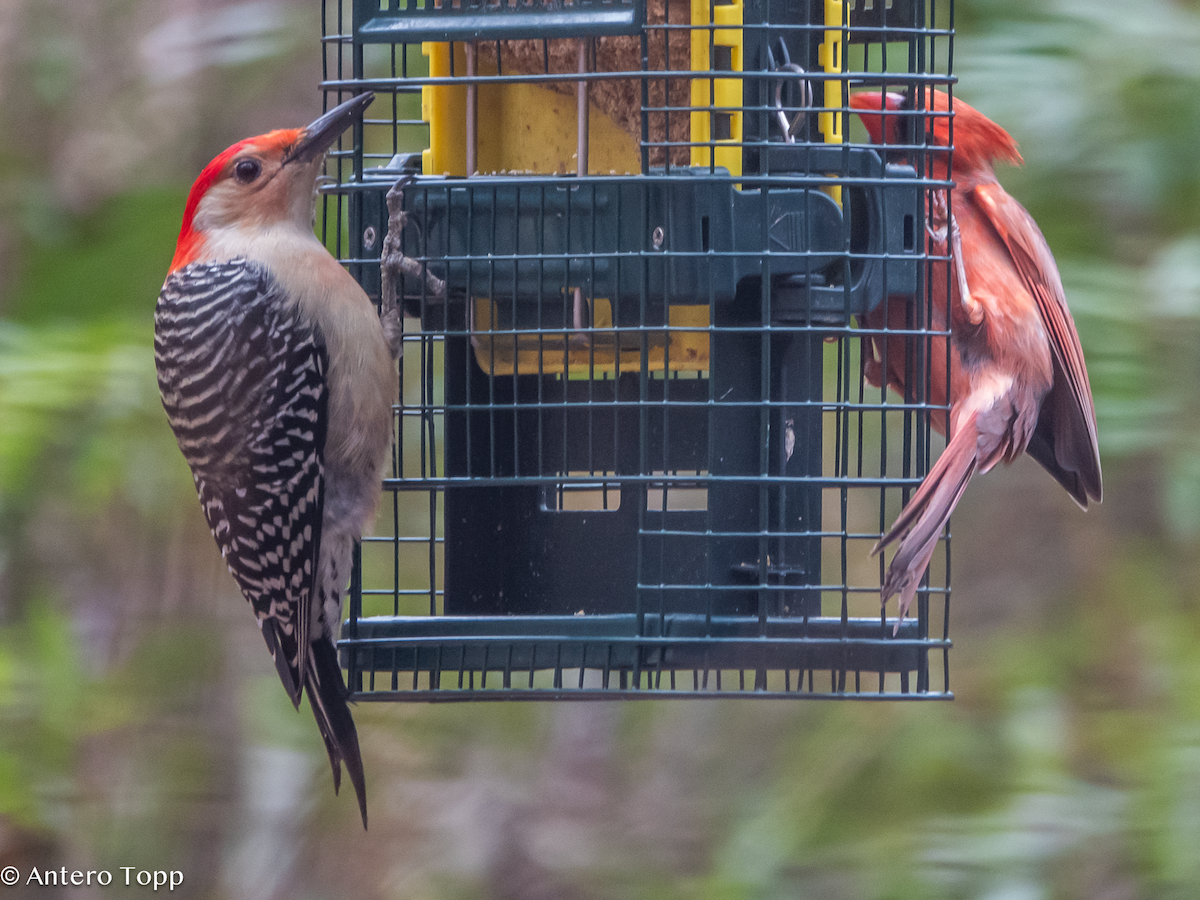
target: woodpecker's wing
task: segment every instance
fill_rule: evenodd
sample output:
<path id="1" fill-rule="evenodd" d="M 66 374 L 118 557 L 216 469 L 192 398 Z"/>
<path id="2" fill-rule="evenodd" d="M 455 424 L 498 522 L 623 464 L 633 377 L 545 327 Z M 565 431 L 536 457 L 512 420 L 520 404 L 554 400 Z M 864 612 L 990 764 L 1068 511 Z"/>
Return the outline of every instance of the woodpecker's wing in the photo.
<path id="1" fill-rule="evenodd" d="M 997 183 L 988 181 L 969 191 L 970 199 L 1004 244 L 1025 286 L 1035 300 L 1050 343 L 1054 372 L 1054 383 L 1039 412 L 1039 418 L 1027 450 L 1066 489 L 1084 510 L 1090 501 L 1102 500 L 1102 480 L 1094 406 L 1083 353 L 1052 254 L 1034 219 Z"/>
<path id="2" fill-rule="evenodd" d="M 310 651 L 313 584 L 319 558 L 323 497 L 323 459 L 327 422 L 327 353 L 320 336 L 300 323 L 271 274 L 262 266 L 243 259 L 220 263 L 192 263 L 169 274 L 159 298 L 155 316 L 155 356 L 163 403 L 182 450 L 191 467 L 206 518 L 228 566 L 255 613 L 281 679 L 294 704 L 299 704 Z"/>

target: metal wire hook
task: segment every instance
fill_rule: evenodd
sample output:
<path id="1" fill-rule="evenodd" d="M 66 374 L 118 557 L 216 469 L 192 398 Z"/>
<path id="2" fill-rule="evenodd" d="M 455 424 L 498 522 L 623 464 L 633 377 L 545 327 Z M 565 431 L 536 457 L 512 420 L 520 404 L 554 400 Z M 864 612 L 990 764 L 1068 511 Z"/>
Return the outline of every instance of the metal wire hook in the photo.
<path id="1" fill-rule="evenodd" d="M 800 79 L 799 83 L 803 86 L 803 93 L 802 106 L 793 119 L 789 122 L 783 105 L 782 96 L 785 80 L 778 79 L 775 86 L 775 102 L 777 118 L 785 143 L 795 143 L 795 134 L 801 123 L 806 121 L 805 112 L 812 104 L 812 90 L 808 79 Z M 780 72 L 786 71 L 803 75 L 807 72 L 798 64 L 787 62 L 776 67 L 775 71 Z"/>

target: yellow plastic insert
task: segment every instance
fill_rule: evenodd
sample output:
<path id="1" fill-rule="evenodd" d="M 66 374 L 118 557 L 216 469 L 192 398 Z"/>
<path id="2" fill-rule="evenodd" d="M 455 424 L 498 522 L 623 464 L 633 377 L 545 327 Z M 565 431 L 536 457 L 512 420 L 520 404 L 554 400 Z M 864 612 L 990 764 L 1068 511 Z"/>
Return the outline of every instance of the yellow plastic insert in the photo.
<path id="1" fill-rule="evenodd" d="M 575 378 L 591 378 L 641 370 L 642 341 L 646 341 L 649 371 L 707 371 L 709 363 L 709 311 L 707 306 L 671 305 L 668 311 L 668 327 L 660 329 L 619 329 L 614 327 L 611 302 L 603 298 L 588 300 L 579 296 L 581 328 L 575 329 L 525 331 L 512 329 L 503 324 L 504 316 L 495 303 L 486 298 L 476 297 L 473 304 L 471 330 L 474 352 L 481 369 L 491 375 L 533 374 L 560 375 Z"/>
<path id="2" fill-rule="evenodd" d="M 724 62 L 713 58 L 720 48 L 728 48 L 728 70 L 734 77 L 692 79 L 691 87 L 691 103 L 693 110 L 690 115 L 691 149 L 691 165 L 706 167 L 713 165 L 726 168 L 733 175 L 742 175 L 743 103 L 741 74 L 744 62 L 743 2 L 739 0 L 729 3 L 714 4 L 709 0 L 691 0 L 691 66 L 693 71 L 714 70 L 714 65 Z M 728 145 L 710 147 L 708 142 Z"/>
<path id="3" fill-rule="evenodd" d="M 843 68 L 844 0 L 824 0 L 825 27 L 824 38 L 818 49 L 818 61 L 826 74 L 839 75 Z M 834 144 L 844 143 L 841 108 L 843 104 L 842 81 L 837 78 L 827 78 L 824 84 L 824 97 L 823 104 L 826 109 L 818 113 L 818 131 L 823 135 L 825 143 Z M 840 184 L 826 188 L 827 193 L 840 205 L 842 201 Z"/>

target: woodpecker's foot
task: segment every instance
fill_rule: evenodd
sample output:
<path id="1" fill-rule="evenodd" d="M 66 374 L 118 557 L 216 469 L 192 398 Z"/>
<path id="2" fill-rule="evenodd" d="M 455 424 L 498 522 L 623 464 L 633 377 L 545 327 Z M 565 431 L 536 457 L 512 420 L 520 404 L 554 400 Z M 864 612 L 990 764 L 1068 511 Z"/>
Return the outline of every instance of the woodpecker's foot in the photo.
<path id="1" fill-rule="evenodd" d="M 404 175 L 387 191 L 386 200 L 389 215 L 387 235 L 384 240 L 380 261 L 381 271 L 381 312 L 386 337 L 394 356 L 398 358 L 402 355 L 402 343 L 404 306 L 397 287 L 404 276 L 413 279 L 421 286 L 419 300 L 423 302 L 442 300 L 445 296 L 445 282 L 429 271 L 426 264 L 404 255 L 402 233 L 409 219 L 403 208 L 403 188 L 413 180 L 413 175 Z"/>
<path id="2" fill-rule="evenodd" d="M 404 317 L 400 306 L 394 306 L 382 314 L 381 319 L 385 340 L 394 358 L 399 360 L 403 355 Z"/>

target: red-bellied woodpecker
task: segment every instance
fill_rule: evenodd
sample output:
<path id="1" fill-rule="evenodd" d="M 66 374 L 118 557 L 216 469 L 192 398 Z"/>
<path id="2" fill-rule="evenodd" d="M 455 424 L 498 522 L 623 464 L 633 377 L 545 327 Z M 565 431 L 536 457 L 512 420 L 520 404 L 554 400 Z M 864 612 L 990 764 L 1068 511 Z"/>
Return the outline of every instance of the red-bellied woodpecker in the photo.
<path id="1" fill-rule="evenodd" d="M 192 472 L 206 518 L 227 565 L 252 606 L 282 682 L 295 706 L 306 691 L 330 759 L 336 791 L 344 762 L 366 824 L 365 786 L 360 750 L 335 649 L 342 593 L 349 578 L 353 545 L 374 516 L 392 432 L 392 398 L 397 385 L 393 352 L 375 309 L 357 283 L 314 236 L 315 184 L 327 149 L 373 99 L 364 93 L 334 108 L 305 128 L 278 130 L 234 144 L 205 167 L 189 194 L 176 252 L 155 310 L 155 358 L 164 407 Z"/>

